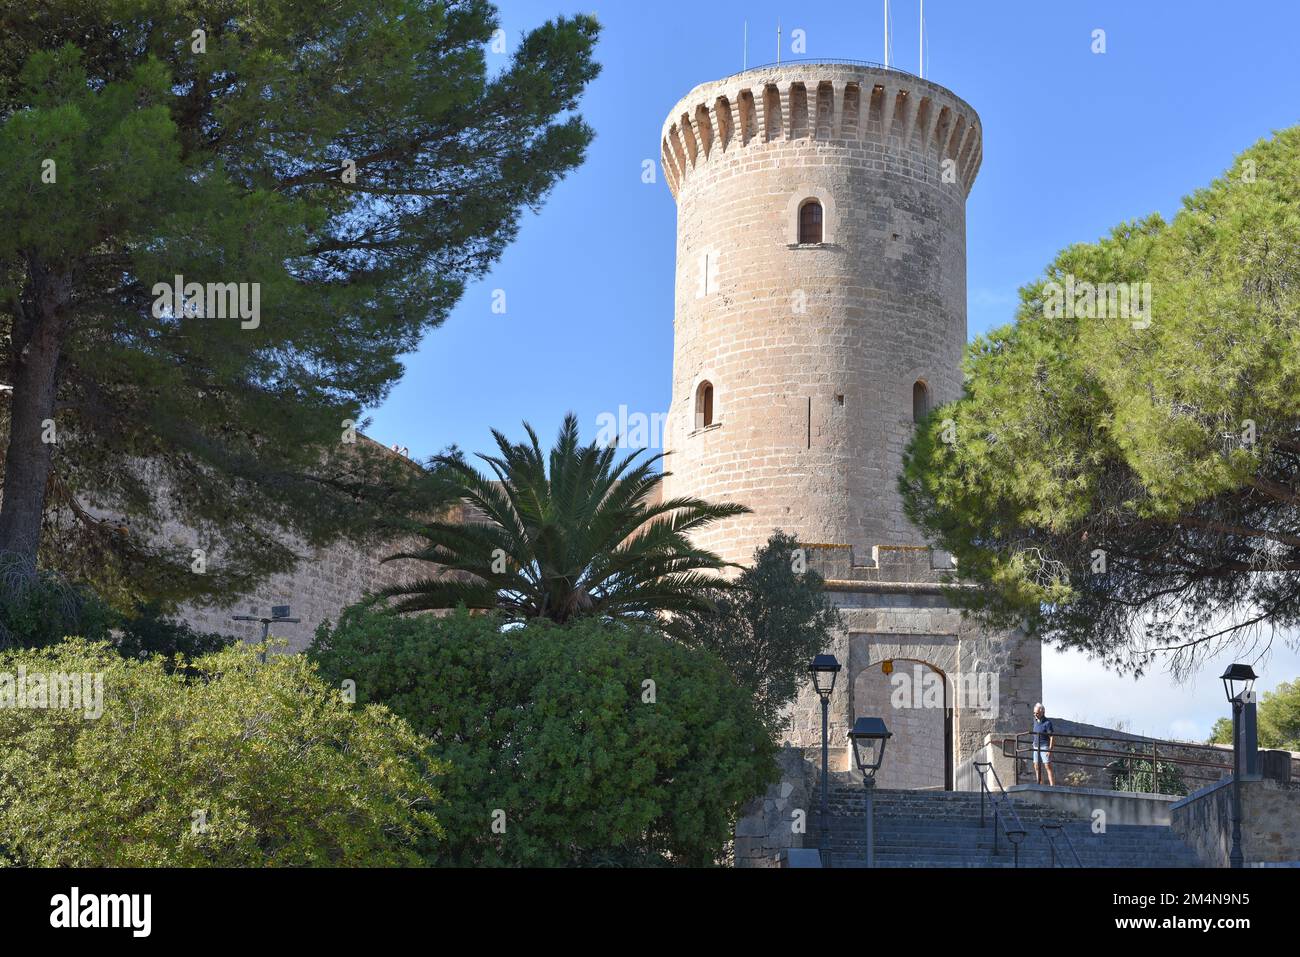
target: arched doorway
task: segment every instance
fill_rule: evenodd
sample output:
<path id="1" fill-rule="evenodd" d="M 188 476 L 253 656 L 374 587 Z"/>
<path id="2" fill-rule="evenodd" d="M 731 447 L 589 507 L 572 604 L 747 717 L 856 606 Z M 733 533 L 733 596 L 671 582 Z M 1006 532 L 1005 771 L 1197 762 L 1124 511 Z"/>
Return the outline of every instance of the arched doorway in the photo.
<path id="1" fill-rule="evenodd" d="M 893 736 L 888 743 L 884 762 L 877 776 L 878 786 L 886 788 L 952 790 L 954 757 L 953 698 L 951 682 L 941 669 L 918 659 L 894 658 L 872 663 L 857 675 L 854 686 L 854 717 L 871 715 L 883 718 Z"/>

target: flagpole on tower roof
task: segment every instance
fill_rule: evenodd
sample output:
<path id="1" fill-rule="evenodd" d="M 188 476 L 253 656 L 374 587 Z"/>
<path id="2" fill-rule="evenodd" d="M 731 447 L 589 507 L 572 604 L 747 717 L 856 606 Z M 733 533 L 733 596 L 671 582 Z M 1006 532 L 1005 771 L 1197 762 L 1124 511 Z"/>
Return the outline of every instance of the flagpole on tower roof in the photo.
<path id="1" fill-rule="evenodd" d="M 889 39 L 889 0 L 884 0 L 884 65 L 887 69 L 889 66 L 890 44 Z"/>

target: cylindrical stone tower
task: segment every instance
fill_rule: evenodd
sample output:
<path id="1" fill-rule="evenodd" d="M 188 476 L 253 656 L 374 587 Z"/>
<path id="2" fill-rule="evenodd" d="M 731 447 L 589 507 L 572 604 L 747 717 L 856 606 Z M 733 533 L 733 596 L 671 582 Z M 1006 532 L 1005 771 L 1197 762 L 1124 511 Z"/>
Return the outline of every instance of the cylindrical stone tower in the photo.
<path id="1" fill-rule="evenodd" d="M 726 521 L 696 537 L 731 561 L 746 562 L 777 526 L 807 543 L 845 545 L 866 556 L 873 546 L 921 544 L 901 510 L 896 478 L 917 415 L 960 394 L 960 360 L 966 340 L 965 201 L 983 158 L 980 119 L 968 104 L 941 86 L 896 70 L 828 61 L 759 68 L 695 88 L 675 106 L 662 130 L 663 167 L 678 205 L 674 380 L 669 422 L 666 494 L 741 502 L 754 514 Z"/>

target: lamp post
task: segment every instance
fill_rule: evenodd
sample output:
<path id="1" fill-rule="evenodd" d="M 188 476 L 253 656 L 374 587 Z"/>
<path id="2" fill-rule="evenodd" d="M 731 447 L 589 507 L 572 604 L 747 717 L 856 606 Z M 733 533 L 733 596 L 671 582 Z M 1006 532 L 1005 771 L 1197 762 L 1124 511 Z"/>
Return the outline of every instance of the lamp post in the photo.
<path id="1" fill-rule="evenodd" d="M 826 846 L 829 824 L 828 801 L 828 719 L 830 698 L 834 688 L 836 678 L 842 666 L 834 656 L 829 654 L 820 654 L 815 656 L 809 667 L 815 689 L 821 700 L 821 734 L 822 756 L 821 779 L 821 799 L 819 823 L 819 847 L 823 867 L 830 867 L 830 854 Z"/>
<path id="2" fill-rule="evenodd" d="M 848 734 L 852 744 L 856 763 L 862 774 L 866 793 L 866 824 L 867 836 L 866 867 L 874 868 L 874 831 L 873 810 L 874 776 L 881 765 L 887 741 L 892 735 L 887 729 L 882 719 L 874 717 L 859 717 Z"/>
<path id="3" fill-rule="evenodd" d="M 266 659 L 266 645 L 269 635 L 269 625 L 273 623 L 296 623 L 301 622 L 299 618 L 290 617 L 291 609 L 289 605 L 272 606 L 270 618 L 251 615 L 240 615 L 232 616 L 233 621 L 261 622 L 263 626 L 261 659 L 264 663 Z"/>
<path id="4" fill-rule="evenodd" d="M 1229 861 L 1231 868 L 1243 868 L 1244 858 L 1241 846 L 1242 807 L 1241 802 L 1241 737 L 1242 711 L 1247 697 L 1257 676 L 1249 665 L 1234 663 L 1227 668 L 1221 677 L 1233 714 L 1233 809 L 1231 846 Z"/>

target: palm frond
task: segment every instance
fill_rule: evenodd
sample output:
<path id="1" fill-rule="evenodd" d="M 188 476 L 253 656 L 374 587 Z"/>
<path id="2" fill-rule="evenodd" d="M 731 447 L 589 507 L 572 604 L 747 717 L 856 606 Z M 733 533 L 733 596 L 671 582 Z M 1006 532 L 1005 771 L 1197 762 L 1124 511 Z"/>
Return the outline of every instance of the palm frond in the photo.
<path id="1" fill-rule="evenodd" d="M 726 587 L 720 576 L 727 565 L 717 554 L 692 544 L 691 533 L 749 511 L 745 506 L 682 497 L 647 505 L 665 476 L 654 468 L 664 455 L 643 456 L 641 450 L 619 457 L 614 448 L 580 444 L 577 418 L 567 415 L 549 452 L 544 454 L 535 430 L 525 422 L 527 441 L 515 443 L 493 429 L 496 453 L 478 455 L 492 475 L 488 477 L 459 457 L 439 462 L 453 498 L 481 513 L 483 521 L 437 519 L 415 529 L 423 545 L 389 557 L 437 564 L 443 574 L 387 589 L 375 597 L 389 601 L 394 612 L 418 612 L 457 607 L 492 608 L 515 620 L 544 616 L 560 623 L 578 615 L 598 615 L 612 620 L 654 618 L 670 623 L 674 616 L 710 610 L 713 596 Z"/>

